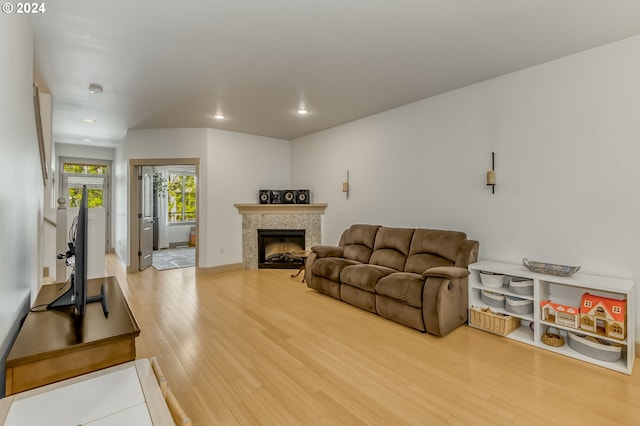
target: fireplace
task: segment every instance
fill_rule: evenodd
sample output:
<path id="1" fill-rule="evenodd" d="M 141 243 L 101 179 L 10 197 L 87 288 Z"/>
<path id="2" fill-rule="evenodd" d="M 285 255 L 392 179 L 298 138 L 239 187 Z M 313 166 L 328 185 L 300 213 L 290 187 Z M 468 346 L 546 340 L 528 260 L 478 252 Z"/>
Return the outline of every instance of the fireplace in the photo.
<path id="1" fill-rule="evenodd" d="M 301 258 L 292 254 L 293 252 L 305 249 L 305 229 L 257 229 L 258 247 L 258 268 L 296 269 L 300 268 L 303 262 Z"/>

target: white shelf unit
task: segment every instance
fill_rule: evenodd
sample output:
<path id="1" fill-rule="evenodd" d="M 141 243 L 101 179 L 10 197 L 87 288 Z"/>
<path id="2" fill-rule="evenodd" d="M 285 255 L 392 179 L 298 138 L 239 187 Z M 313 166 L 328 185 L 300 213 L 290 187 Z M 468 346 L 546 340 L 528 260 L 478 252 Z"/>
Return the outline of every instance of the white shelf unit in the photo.
<path id="1" fill-rule="evenodd" d="M 635 290 L 633 281 L 614 278 L 576 273 L 570 277 L 562 277 L 532 272 L 522 265 L 490 261 L 480 261 L 469 266 L 469 307 L 485 308 L 489 306 L 482 302 L 480 295 L 482 290 L 533 300 L 533 313 L 526 315 L 518 315 L 499 308 L 490 307 L 492 311 L 507 314 L 521 319 L 521 327 L 504 337 L 626 374 L 631 374 L 635 357 Z M 546 300 L 579 308 L 581 296 L 585 293 L 627 301 L 626 336 L 625 341 L 606 337 L 574 328 L 543 321 L 541 317 L 540 302 Z M 615 362 L 604 361 L 581 354 L 568 346 L 568 331 L 594 336 L 622 345 L 622 358 Z M 481 285 L 480 271 L 501 274 L 512 277 L 533 279 L 533 296 L 527 296 L 510 292 L 506 283 L 502 288 L 492 288 Z M 561 347 L 554 347 L 544 344 L 541 339 L 548 326 L 555 327 L 560 331 L 566 343 Z"/>

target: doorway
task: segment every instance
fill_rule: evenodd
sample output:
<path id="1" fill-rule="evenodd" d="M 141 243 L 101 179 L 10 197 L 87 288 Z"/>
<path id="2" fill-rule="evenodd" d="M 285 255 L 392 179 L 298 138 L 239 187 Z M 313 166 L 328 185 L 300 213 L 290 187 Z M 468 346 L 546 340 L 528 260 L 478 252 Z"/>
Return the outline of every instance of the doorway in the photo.
<path id="1" fill-rule="evenodd" d="M 103 208 L 105 217 L 105 252 L 110 252 L 112 248 L 111 243 L 111 203 L 110 186 L 112 163 L 110 160 L 102 160 L 68 157 L 59 157 L 60 182 L 59 193 L 63 197 L 67 199 L 67 207 L 78 207 L 80 200 L 83 186 L 86 185 L 88 190 L 88 208 Z"/>
<path id="2" fill-rule="evenodd" d="M 129 205 L 129 263 L 128 272 L 134 272 L 145 269 L 153 264 L 153 249 L 188 246 L 195 247 L 195 267 L 198 268 L 198 244 L 199 216 L 197 211 L 198 201 L 198 193 L 199 159 L 193 158 L 177 159 L 142 159 L 129 161 L 130 184 Z"/>

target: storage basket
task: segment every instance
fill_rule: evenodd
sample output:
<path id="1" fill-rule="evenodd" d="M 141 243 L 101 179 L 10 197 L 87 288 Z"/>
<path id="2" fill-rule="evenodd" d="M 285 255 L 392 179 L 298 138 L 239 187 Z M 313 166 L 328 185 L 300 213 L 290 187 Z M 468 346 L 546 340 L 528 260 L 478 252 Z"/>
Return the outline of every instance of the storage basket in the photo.
<path id="1" fill-rule="evenodd" d="M 609 362 L 614 362 L 621 359 L 622 351 L 622 345 L 597 338 L 593 336 L 588 336 L 576 333 L 568 332 L 568 345 L 570 347 L 578 352 L 593 358 Z"/>
<path id="2" fill-rule="evenodd" d="M 533 301 L 512 296 L 507 296 L 504 307 L 508 312 L 516 314 L 525 315 L 529 314 L 533 312 Z"/>
<path id="3" fill-rule="evenodd" d="M 557 334 L 550 331 L 551 327 L 547 325 L 546 330 L 541 339 L 543 343 L 549 346 L 556 347 L 560 347 L 564 345 L 564 339 L 560 333 L 559 329 L 554 327 L 557 331 Z"/>
<path id="4" fill-rule="evenodd" d="M 504 275 L 485 271 L 480 271 L 480 278 L 482 285 L 492 288 L 499 288 L 503 287 L 504 281 Z"/>
<path id="5" fill-rule="evenodd" d="M 524 295 L 533 295 L 533 280 L 529 279 L 516 277 L 512 277 L 509 282 L 509 290 L 514 293 Z"/>
<path id="6" fill-rule="evenodd" d="M 530 261 L 524 257 L 523 262 L 524 266 L 531 271 L 534 272 L 558 276 L 564 277 L 568 277 L 572 275 L 580 269 L 580 266 L 573 266 L 554 264 L 534 261 Z"/>
<path id="7" fill-rule="evenodd" d="M 483 290 L 481 290 L 481 301 L 487 305 L 496 308 L 505 308 L 505 296 L 502 294 L 492 292 Z"/>
<path id="8" fill-rule="evenodd" d="M 475 307 L 471 307 L 470 324 L 474 326 L 489 332 L 500 335 L 505 336 L 520 327 L 520 319 L 510 316 L 493 312 L 488 308 L 482 310 Z"/>

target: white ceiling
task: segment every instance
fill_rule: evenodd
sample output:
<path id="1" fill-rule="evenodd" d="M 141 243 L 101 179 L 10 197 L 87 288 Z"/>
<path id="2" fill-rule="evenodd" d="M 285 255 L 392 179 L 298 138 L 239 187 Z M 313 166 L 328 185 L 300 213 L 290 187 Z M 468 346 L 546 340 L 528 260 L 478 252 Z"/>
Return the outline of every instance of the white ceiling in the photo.
<path id="1" fill-rule="evenodd" d="M 618 40 L 640 34 L 640 0 L 162 0 L 59 0 L 45 3 L 47 12 L 32 16 L 35 50 L 35 78 L 42 90 L 53 94 L 53 137 L 58 142 L 115 147 L 129 128 L 209 127 L 288 139 L 295 138 L 444 92 Z M 103 85 L 103 95 L 91 95 L 87 89 L 92 82 Z M 302 105 L 311 112 L 302 118 L 294 113 Z M 218 112 L 228 117 L 220 122 L 209 117 Z M 83 118 L 96 119 L 95 125 L 81 122 Z"/>

